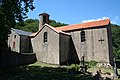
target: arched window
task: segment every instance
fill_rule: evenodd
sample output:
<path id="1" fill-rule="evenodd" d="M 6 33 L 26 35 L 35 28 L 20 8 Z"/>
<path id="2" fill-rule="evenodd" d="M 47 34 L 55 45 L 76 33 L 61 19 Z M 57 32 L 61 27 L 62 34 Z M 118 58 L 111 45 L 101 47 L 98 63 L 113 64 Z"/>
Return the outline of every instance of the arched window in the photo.
<path id="1" fill-rule="evenodd" d="M 81 42 L 82 42 L 86 41 L 85 36 L 85 31 L 81 31 L 80 35 L 81 33 Z"/>
<path id="2" fill-rule="evenodd" d="M 47 42 L 48 34 L 47 32 L 44 32 L 43 37 L 43 41 L 44 43 Z"/>
<path id="3" fill-rule="evenodd" d="M 16 38 L 16 35 L 14 35 L 14 38 Z"/>

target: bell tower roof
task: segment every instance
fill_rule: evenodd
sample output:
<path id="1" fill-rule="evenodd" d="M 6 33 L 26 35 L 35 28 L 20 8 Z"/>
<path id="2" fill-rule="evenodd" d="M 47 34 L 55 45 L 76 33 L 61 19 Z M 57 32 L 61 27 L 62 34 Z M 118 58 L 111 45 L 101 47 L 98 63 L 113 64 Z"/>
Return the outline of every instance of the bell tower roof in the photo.
<path id="1" fill-rule="evenodd" d="M 43 15 L 47 15 L 50 16 L 48 13 L 44 12 L 40 14 L 39 15 L 39 16 Z"/>

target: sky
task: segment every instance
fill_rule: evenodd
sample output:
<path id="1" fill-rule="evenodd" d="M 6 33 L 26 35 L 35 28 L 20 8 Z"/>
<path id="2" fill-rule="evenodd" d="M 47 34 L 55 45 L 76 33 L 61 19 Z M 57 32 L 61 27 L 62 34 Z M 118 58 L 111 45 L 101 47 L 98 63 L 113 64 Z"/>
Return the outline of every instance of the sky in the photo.
<path id="1" fill-rule="evenodd" d="M 45 12 L 49 14 L 50 15 L 50 19 L 54 20 L 58 22 L 69 24 L 77 24 L 83 22 L 98 20 L 103 19 L 110 18 L 111 22 L 111 23 L 120 25 L 120 0 L 34 0 L 34 4 L 35 8 L 34 10 L 29 12 L 28 14 L 28 18 L 37 19 L 39 19 L 39 14 Z"/>

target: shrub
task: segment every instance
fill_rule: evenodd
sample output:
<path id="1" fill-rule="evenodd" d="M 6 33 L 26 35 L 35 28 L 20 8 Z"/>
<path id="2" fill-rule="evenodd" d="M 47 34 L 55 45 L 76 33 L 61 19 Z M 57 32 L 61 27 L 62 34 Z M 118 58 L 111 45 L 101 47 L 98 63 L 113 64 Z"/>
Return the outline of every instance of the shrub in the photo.
<path id="1" fill-rule="evenodd" d="M 88 61 L 88 66 L 91 67 L 95 67 L 96 66 L 98 62 L 94 61 L 90 61 L 89 63 Z"/>
<path id="2" fill-rule="evenodd" d="M 80 66 L 77 64 L 73 64 L 68 67 L 68 71 L 73 72 L 77 72 L 79 70 Z"/>

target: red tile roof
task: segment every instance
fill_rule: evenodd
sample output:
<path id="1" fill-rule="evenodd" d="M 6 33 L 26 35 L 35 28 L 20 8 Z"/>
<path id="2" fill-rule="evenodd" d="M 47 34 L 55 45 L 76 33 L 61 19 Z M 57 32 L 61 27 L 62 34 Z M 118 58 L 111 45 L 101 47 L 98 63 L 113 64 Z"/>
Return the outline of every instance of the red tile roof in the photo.
<path id="1" fill-rule="evenodd" d="M 97 21 L 89 22 L 78 24 L 66 26 L 60 27 L 55 28 L 58 30 L 67 31 L 68 31 L 80 29 L 87 28 L 97 27 L 101 27 L 109 24 L 110 23 L 110 19 L 104 19 L 106 20 L 101 20 Z"/>
<path id="2" fill-rule="evenodd" d="M 60 27 L 55 28 L 47 24 L 43 25 L 43 27 L 38 31 L 37 32 L 30 35 L 31 37 L 35 37 L 45 26 L 45 25 L 51 29 L 52 30 L 58 33 L 62 33 L 67 35 L 71 35 L 69 33 L 65 33 L 64 31 L 68 31 L 80 29 L 87 28 L 98 27 L 102 27 L 109 24 L 110 23 L 110 19 L 104 19 L 106 20 L 101 20 L 97 21 L 89 22 L 79 24 L 71 25 Z"/>

